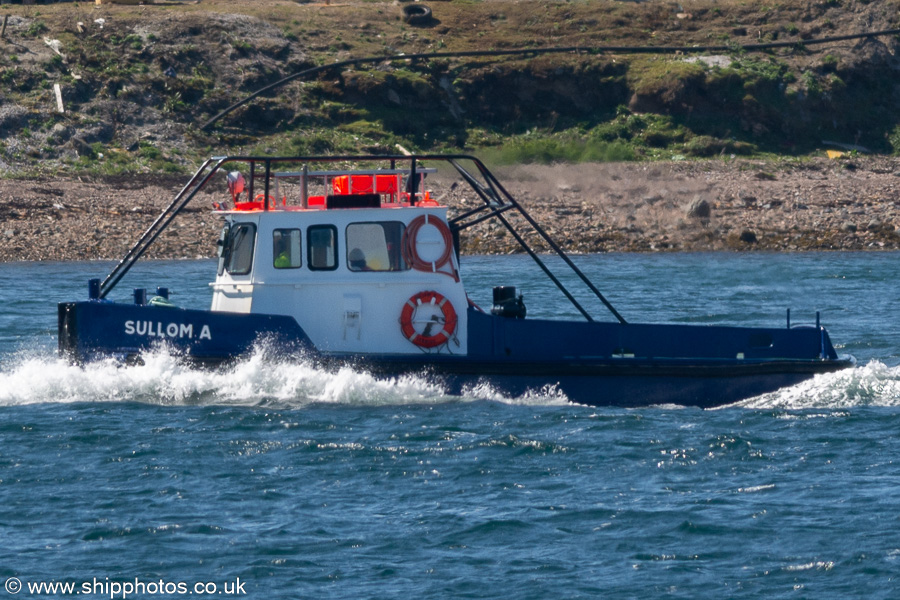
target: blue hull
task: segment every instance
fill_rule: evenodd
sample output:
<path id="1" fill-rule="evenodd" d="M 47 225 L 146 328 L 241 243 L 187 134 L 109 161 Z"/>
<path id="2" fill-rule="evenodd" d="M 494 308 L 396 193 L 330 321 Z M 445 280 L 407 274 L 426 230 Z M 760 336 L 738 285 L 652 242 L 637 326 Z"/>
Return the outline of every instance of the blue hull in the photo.
<path id="1" fill-rule="evenodd" d="M 262 343 L 285 352 L 301 352 L 312 348 L 312 343 L 294 318 L 278 315 L 239 314 L 141 305 L 120 304 L 102 301 L 59 303 L 58 313 L 59 349 L 62 354 L 77 363 L 86 363 L 111 357 L 128 361 L 137 358 L 143 353 L 162 345 L 196 363 L 214 365 L 234 360 L 252 352 L 255 346 Z"/>
<path id="2" fill-rule="evenodd" d="M 277 315 L 239 314 L 91 301 L 59 304 L 59 344 L 61 353 L 79 364 L 109 357 L 129 361 L 162 344 L 193 362 L 214 366 L 241 358 L 261 343 L 269 350 L 285 355 L 302 355 L 328 366 L 352 364 L 378 375 L 422 374 L 441 381 L 452 395 L 483 383 L 510 397 L 553 385 L 574 402 L 591 405 L 636 407 L 668 403 L 704 407 L 724 405 L 801 382 L 815 375 L 852 366 L 851 358 L 838 358 L 826 331 L 820 327 L 770 329 L 733 327 L 572 322 L 497 317 L 469 309 L 469 355 L 415 353 L 406 355 L 342 355 L 319 353 L 294 318 Z"/>
<path id="3" fill-rule="evenodd" d="M 564 392 L 570 401 L 585 405 L 633 408 L 670 404 L 708 408 L 726 405 L 796 384 L 810 378 L 811 374 L 793 373 L 752 374 L 738 375 L 733 371 L 719 376 L 684 373 L 680 376 L 643 375 L 639 376 L 613 375 L 562 376 L 553 378 L 555 388 Z M 497 389 L 511 397 L 518 397 L 532 390 L 541 390 L 547 383 L 547 379 L 523 375 L 519 376 L 493 376 L 487 379 L 493 389 Z M 451 391 L 464 389 L 472 382 L 457 379 L 448 387 Z"/>

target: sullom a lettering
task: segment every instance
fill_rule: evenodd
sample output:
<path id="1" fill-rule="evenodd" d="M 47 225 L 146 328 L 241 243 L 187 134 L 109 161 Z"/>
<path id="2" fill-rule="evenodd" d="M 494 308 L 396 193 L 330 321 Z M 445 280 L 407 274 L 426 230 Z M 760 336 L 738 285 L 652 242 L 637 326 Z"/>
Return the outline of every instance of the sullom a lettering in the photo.
<path id="1" fill-rule="evenodd" d="M 190 340 L 194 339 L 194 326 L 190 323 L 170 323 L 166 324 L 159 322 L 128 320 L 124 322 L 124 331 L 126 335 L 134 335 L 152 337 L 186 339 Z M 198 339 L 203 340 L 211 340 L 211 331 L 209 325 L 202 325 Z"/>

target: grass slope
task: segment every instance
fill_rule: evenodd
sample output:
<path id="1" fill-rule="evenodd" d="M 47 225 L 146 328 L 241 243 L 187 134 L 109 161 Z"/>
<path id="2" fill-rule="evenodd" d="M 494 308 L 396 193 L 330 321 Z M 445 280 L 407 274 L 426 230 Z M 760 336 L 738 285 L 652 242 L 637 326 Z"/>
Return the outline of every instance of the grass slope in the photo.
<path id="1" fill-rule="evenodd" d="M 417 26 L 404 22 L 399 4 L 381 0 L 312 3 L 276 0 L 172 2 L 135 5 L 65 2 L 49 5 L 1 5 L 0 14 L 7 21 L 0 65 L 0 162 L 6 172 L 32 174 L 62 169 L 88 173 L 179 172 L 210 154 L 259 152 L 276 154 L 392 151 L 398 143 L 415 150 L 471 150 L 485 153 L 497 162 L 608 161 L 687 157 L 815 153 L 834 141 L 888 154 L 900 150 L 897 103 L 891 72 L 897 70 L 897 36 L 810 46 L 808 40 L 898 27 L 900 1 L 819 0 L 760 2 L 698 0 L 689 2 L 582 0 L 563 2 L 487 0 L 432 1 L 433 19 Z M 294 81 L 234 112 L 206 132 L 198 126 L 230 104 L 293 72 L 356 57 L 454 51 L 528 49 L 556 46 L 665 46 L 698 47 L 723 44 L 727 52 L 674 54 L 587 52 L 576 55 L 545 55 L 509 60 L 469 58 L 390 62 L 326 72 L 311 81 Z M 745 53 L 741 45 L 784 40 L 795 45 L 762 53 Z M 67 112 L 56 113 L 54 85 L 59 85 Z"/>

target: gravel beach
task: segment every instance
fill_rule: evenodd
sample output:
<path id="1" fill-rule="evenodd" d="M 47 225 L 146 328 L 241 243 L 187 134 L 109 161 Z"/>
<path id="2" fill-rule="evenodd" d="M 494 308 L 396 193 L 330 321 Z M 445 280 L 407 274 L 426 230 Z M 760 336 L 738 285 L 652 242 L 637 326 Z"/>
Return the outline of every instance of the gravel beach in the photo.
<path id="1" fill-rule="evenodd" d="M 725 159 L 694 161 L 560 165 L 523 165 L 495 169 L 498 178 L 563 247 L 572 252 L 886 250 L 900 249 L 897 190 L 900 186 L 900 166 L 888 157 L 854 157 L 850 158 L 762 161 Z M 131 176 L 98 180 L 68 178 L 0 180 L 0 261 L 58 261 L 120 258 L 189 179 L 181 176 Z M 222 217 L 212 211 L 213 203 L 230 199 L 223 179 L 220 185 L 209 185 L 160 238 L 147 254 L 148 258 L 196 258 L 213 256 Z M 462 235 L 464 253 L 505 253 L 518 251 L 514 241 L 497 223 L 481 224 Z M 452 190 L 440 173 L 428 181 L 434 195 L 458 209 L 480 202 L 463 184 Z"/>

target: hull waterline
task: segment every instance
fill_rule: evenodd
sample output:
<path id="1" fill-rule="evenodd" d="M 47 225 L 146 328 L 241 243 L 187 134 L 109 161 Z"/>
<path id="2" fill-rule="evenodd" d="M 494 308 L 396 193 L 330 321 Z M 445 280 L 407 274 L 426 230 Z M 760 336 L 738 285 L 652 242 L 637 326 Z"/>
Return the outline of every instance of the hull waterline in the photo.
<path id="1" fill-rule="evenodd" d="M 112 357 L 127 363 L 140 361 L 142 354 L 162 346 L 191 364 L 209 368 L 223 367 L 260 350 L 283 362 L 306 361 L 328 370 L 349 366 L 384 379 L 412 375 L 437 383 L 450 395 L 497 393 L 513 398 L 532 393 L 559 393 L 573 403 L 598 406 L 638 407 L 671 404 L 707 408 L 721 406 L 794 385 L 817 375 L 853 366 L 853 358 L 761 359 L 740 360 L 704 357 L 575 357 L 558 355 L 543 359 L 493 356 L 494 340 L 470 348 L 470 356 L 438 355 L 383 355 L 319 352 L 293 318 L 277 315 L 254 315 L 197 310 L 175 309 L 89 301 L 59 304 L 60 353 L 76 363 L 85 363 Z M 718 336 L 736 337 L 741 328 L 644 325 L 651 328 L 668 327 L 691 338 L 699 346 L 716 344 Z M 470 320 L 475 325 L 505 326 L 516 323 L 484 316 Z M 534 320 L 527 325 L 559 328 L 560 323 Z M 792 331 L 803 336 L 808 346 L 815 332 L 811 329 Z M 623 326 L 615 324 L 595 324 L 594 330 L 615 330 Z M 629 325 L 631 331 L 643 326 Z"/>

